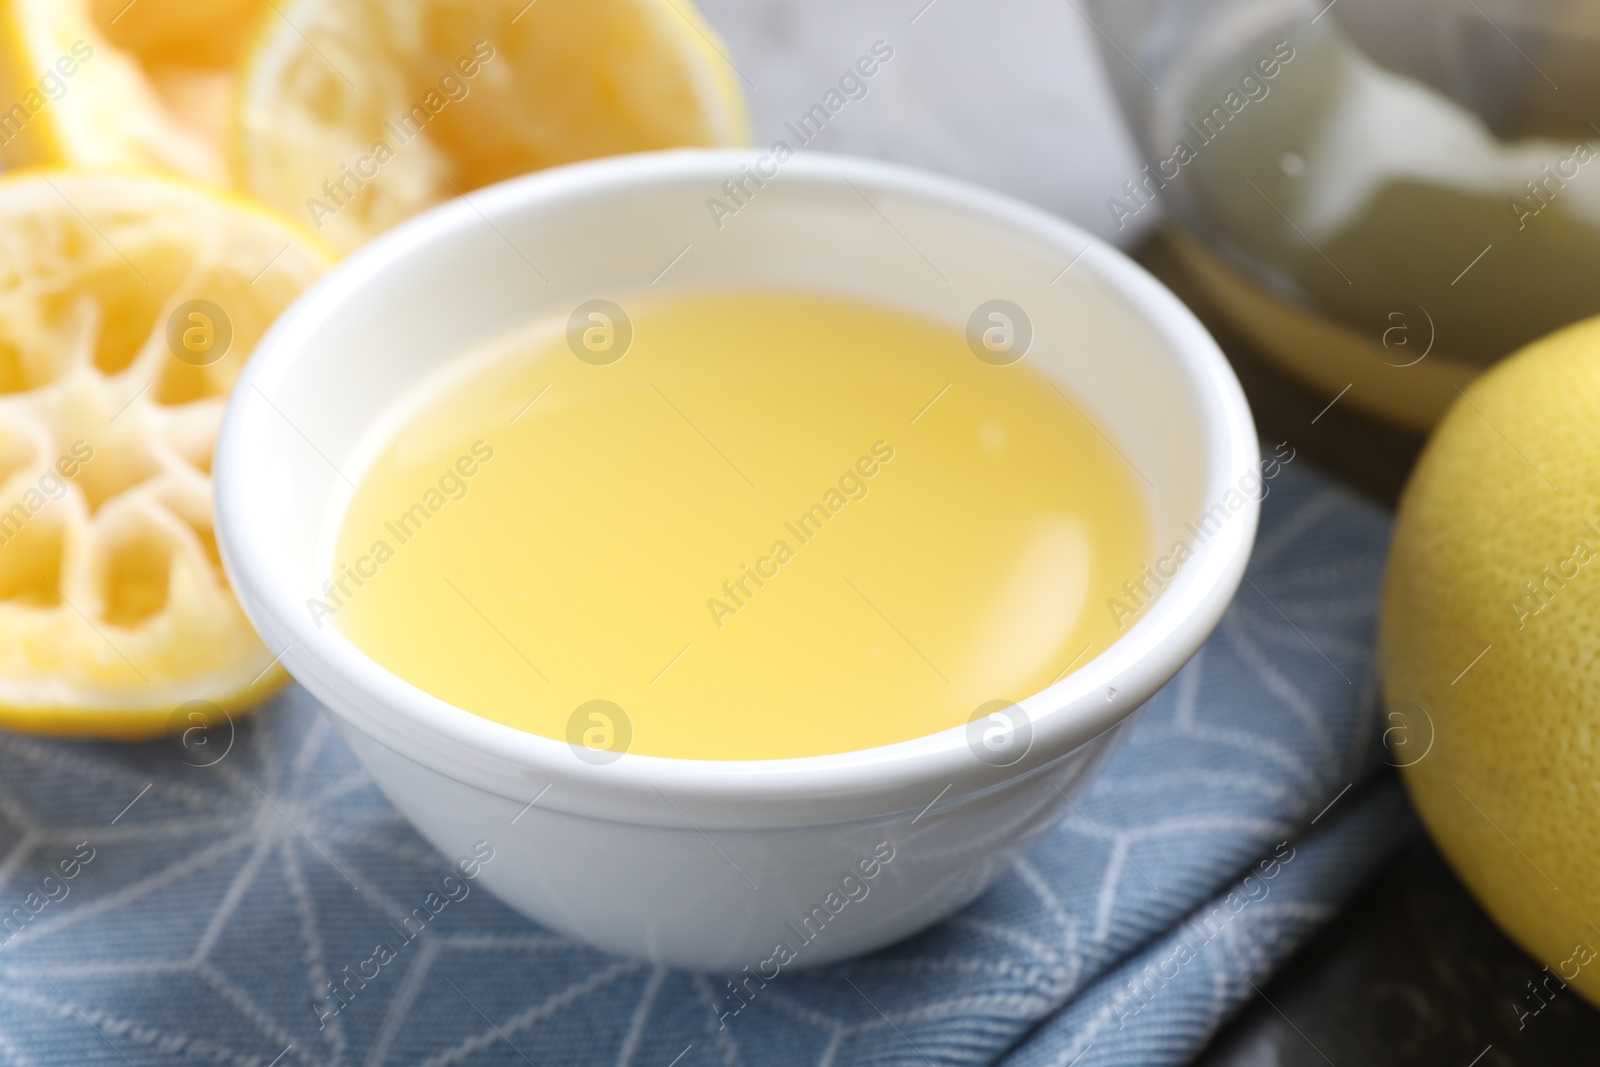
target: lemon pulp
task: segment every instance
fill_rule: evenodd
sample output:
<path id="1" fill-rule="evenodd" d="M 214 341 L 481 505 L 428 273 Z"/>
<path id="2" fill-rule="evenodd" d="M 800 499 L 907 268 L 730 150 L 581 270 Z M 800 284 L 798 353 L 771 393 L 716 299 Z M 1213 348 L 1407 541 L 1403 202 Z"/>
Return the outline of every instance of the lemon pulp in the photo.
<path id="1" fill-rule="evenodd" d="M 17 173 L 0 180 L 0 231 L 8 235 L 5 278 L 0 279 L 0 728 L 123 738 L 154 736 L 190 719 L 172 717 L 196 700 L 233 709 L 260 700 L 285 680 L 276 652 L 263 646 L 234 598 L 218 555 L 211 508 L 211 455 L 227 396 L 257 341 L 278 314 L 330 266 L 330 254 L 313 239 L 244 200 L 150 173 L 59 170 Z"/>
<path id="2" fill-rule="evenodd" d="M 538 322 L 457 363 L 424 386 L 377 431 L 331 544 L 330 581 L 306 605 L 381 664 L 423 690 L 493 721 L 569 741 L 573 722 L 646 755 L 712 759 L 769 759 L 839 752 L 910 739 L 969 721 L 982 705 L 1030 696 L 1108 646 L 1118 633 L 1106 601 L 1147 561 L 1152 526 L 1138 476 L 1076 404 L 1025 362 L 999 368 L 976 359 L 959 329 L 896 311 L 822 295 L 705 293 L 631 301 L 626 312 Z M 581 713 L 594 700 L 609 702 L 600 720 Z"/>

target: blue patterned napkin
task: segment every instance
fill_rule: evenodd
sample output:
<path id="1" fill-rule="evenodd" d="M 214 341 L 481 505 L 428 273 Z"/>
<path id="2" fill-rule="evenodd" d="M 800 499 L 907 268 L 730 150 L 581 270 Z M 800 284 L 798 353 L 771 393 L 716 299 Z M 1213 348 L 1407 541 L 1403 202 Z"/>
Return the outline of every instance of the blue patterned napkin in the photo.
<path id="1" fill-rule="evenodd" d="M 449 867 L 383 799 L 305 692 L 295 688 L 200 755 L 166 743 L 123 747 L 0 735 L 0 1062 L 22 1066 L 379 1064 L 688 1067 L 715 1064 L 857 1064 L 1160 1065 L 1186 1062 L 1271 973 L 1413 831 L 1415 824 L 1393 778 L 1379 774 L 1372 625 L 1389 524 L 1383 513 L 1317 475 L 1301 459 L 1272 480 L 1250 577 L 1204 651 L 1155 699 L 1103 776 L 1029 858 L 964 913 L 872 957 L 814 971 L 787 971 L 746 1000 L 735 1000 L 723 976 L 672 971 L 602 955 L 539 929 L 469 883 L 442 881 Z M 421 932 L 401 921 L 420 907 L 431 916 Z"/>

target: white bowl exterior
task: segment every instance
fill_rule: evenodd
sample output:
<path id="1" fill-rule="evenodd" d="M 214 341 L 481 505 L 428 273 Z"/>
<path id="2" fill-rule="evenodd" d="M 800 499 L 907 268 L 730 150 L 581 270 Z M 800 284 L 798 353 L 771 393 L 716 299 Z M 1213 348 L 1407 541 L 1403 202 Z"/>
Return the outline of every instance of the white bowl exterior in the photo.
<path id="1" fill-rule="evenodd" d="M 995 194 L 907 169 L 819 153 L 792 159 L 720 228 L 706 203 L 760 153 L 679 151 L 585 163 L 514 180 L 440 207 L 365 248 L 291 308 L 258 347 L 229 409 L 215 462 L 219 543 L 242 605 L 287 667 L 324 703 L 386 794 L 448 856 L 486 839 L 498 849 L 483 882 L 531 918 L 616 952 L 673 964 L 738 968 L 768 958 L 783 926 L 805 914 L 881 840 L 896 850 L 862 902 L 847 907 L 795 964 L 818 964 L 884 944 L 950 913 L 989 885 L 1083 785 L 1135 711 L 1197 651 L 1239 585 L 1259 510 L 1251 499 L 1202 544 L 1184 528 L 1258 467 L 1254 428 L 1237 383 L 1211 338 L 1172 295 L 1118 252 L 1065 222 Z M 449 706 L 389 674 L 309 613 L 331 503 L 348 490 L 344 472 L 369 428 L 420 378 L 477 343 L 598 296 L 618 300 L 653 286 L 657 290 L 754 287 L 834 291 L 907 308 L 962 327 L 977 304 L 1000 296 L 1025 308 L 1035 330 L 1027 360 L 1078 395 L 1149 486 L 1158 544 L 1192 543 L 1194 556 L 1116 644 L 1046 691 L 1020 702 L 1034 726 L 1033 746 L 1017 765 L 995 769 L 973 756 L 960 729 L 862 752 L 782 761 L 690 761 L 628 755 L 601 767 L 577 759 L 566 744 L 512 729 Z"/>
<path id="2" fill-rule="evenodd" d="M 964 907 L 984 891 L 1057 822 L 1069 797 L 1075 800 L 1115 748 L 1134 716 L 1039 770 L 979 794 L 845 823 L 807 824 L 784 830 L 669 827 L 602 820 L 508 799 L 412 762 L 335 715 L 340 731 L 394 805 L 447 857 L 468 856 L 482 840 L 495 847 L 495 860 L 483 866 L 477 882 L 544 926 L 611 952 L 675 966 L 771 974 L 764 966 L 780 940 L 798 955 L 784 970 L 830 963 L 893 943 Z M 857 865 L 888 843 L 893 856 L 872 879 L 863 878 Z"/>

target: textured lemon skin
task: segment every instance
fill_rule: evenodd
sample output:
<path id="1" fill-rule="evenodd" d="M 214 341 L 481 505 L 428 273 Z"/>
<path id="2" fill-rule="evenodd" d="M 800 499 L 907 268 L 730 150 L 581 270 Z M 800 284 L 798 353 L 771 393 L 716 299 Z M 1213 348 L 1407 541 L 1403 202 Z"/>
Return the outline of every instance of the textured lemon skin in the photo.
<path id="1" fill-rule="evenodd" d="M 1464 393 L 1435 431 L 1401 500 L 1384 592 L 1380 644 L 1384 691 L 1401 763 L 1410 795 L 1437 845 L 1486 909 L 1513 938 L 1594 1004 L 1600 1000 L 1600 770 L 1600 318 L 1554 333 L 1502 362 Z"/>
<path id="2" fill-rule="evenodd" d="M 184 702 L 169 697 L 163 702 L 112 709 L 104 707 L 27 707 L 0 703 L 0 730 L 37 735 L 134 742 L 151 740 L 175 733 L 182 726 L 180 710 Z M 231 720 L 250 714 L 291 680 L 287 671 L 275 663 L 253 681 L 242 672 L 213 681 L 195 680 L 190 698 L 212 705 Z"/>

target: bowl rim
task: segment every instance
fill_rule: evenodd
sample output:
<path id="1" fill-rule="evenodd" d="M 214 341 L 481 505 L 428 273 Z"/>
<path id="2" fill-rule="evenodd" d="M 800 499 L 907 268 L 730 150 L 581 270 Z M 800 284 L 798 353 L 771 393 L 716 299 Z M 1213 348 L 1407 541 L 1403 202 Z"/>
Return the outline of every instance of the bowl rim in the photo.
<path id="1" fill-rule="evenodd" d="M 722 827 L 751 827 L 849 820 L 988 790 L 1039 769 L 1124 721 L 1187 662 L 1214 628 L 1242 580 L 1260 514 L 1254 497 L 1184 564 L 1184 583 L 1168 590 L 1112 645 L 1046 689 L 1017 701 L 1032 721 L 1032 743 L 1022 761 L 994 768 L 974 757 L 962 726 L 883 746 L 824 755 L 741 762 L 625 754 L 600 766 L 576 758 L 567 743 L 494 722 L 433 697 L 378 665 L 330 626 L 316 628 L 291 590 L 298 586 L 270 565 L 270 498 L 248 488 L 270 483 L 255 472 L 273 459 L 261 436 L 272 432 L 273 395 L 289 381 L 298 355 L 321 324 L 339 315 L 344 299 L 435 246 L 498 217 L 543 209 L 566 198 L 626 194 L 640 186 L 721 178 L 760 157 L 760 149 L 675 149 L 570 164 L 514 178 L 434 207 L 362 247 L 297 299 L 260 340 L 235 385 L 218 438 L 214 464 L 216 530 L 224 565 L 242 606 L 288 669 L 342 722 L 414 761 L 467 784 L 519 801 L 550 791 L 543 806 L 597 817 L 681 826 L 692 811 Z M 1240 385 L 1214 339 L 1173 293 L 1119 250 L 1068 221 L 995 191 L 905 166 L 828 153 L 802 153 L 785 163 L 782 180 L 902 195 L 993 223 L 1033 244 L 1054 246 L 1094 275 L 1145 320 L 1186 382 L 1208 456 L 1204 501 L 1211 501 L 1260 460 L 1253 420 Z"/>

